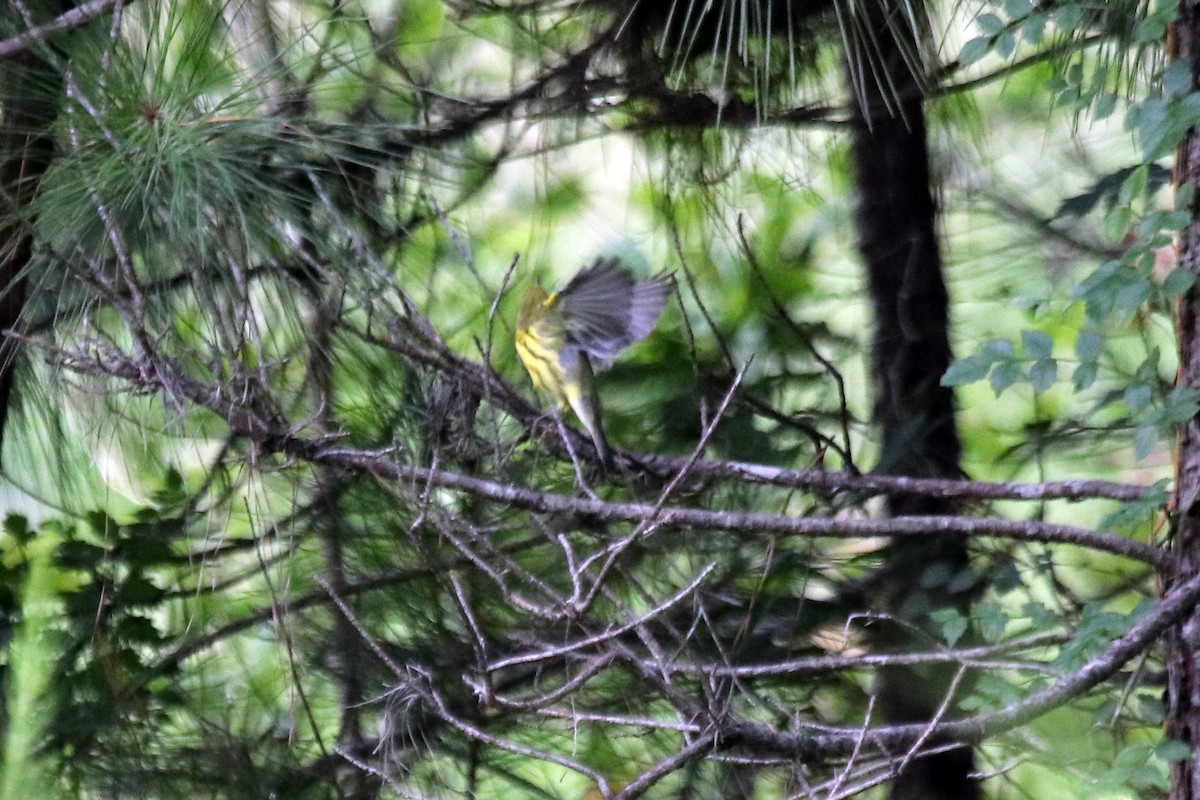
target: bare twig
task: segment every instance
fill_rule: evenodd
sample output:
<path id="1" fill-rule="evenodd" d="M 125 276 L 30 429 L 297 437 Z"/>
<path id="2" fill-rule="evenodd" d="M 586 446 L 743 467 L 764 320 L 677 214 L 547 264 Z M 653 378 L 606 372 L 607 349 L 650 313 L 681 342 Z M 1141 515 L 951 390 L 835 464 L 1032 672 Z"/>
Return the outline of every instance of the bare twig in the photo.
<path id="1" fill-rule="evenodd" d="M 997 710 L 955 720 L 942 721 L 932 731 L 923 723 L 900 724 L 876 728 L 868 737 L 871 744 L 884 752 L 909 747 L 922 736 L 932 743 L 975 744 L 991 736 L 1013 729 L 1081 695 L 1112 677 L 1127 662 L 1141 653 L 1163 634 L 1166 629 L 1200 601 L 1200 575 L 1195 575 L 1168 593 L 1151 613 L 1141 619 L 1107 649 L 1078 669 L 1018 702 Z M 826 728 L 818 732 L 783 733 L 752 723 L 733 723 L 722 731 L 729 743 L 749 746 L 761 752 L 776 752 L 805 760 L 833 755 L 847 755 L 856 747 L 858 729 Z"/>
<path id="2" fill-rule="evenodd" d="M 0 58 L 10 58 L 28 52 L 32 45 L 55 33 L 71 30 L 83 26 L 96 17 L 107 12 L 125 0 L 93 0 L 65 12 L 49 22 L 29 29 L 19 34 L 0 41 Z"/>

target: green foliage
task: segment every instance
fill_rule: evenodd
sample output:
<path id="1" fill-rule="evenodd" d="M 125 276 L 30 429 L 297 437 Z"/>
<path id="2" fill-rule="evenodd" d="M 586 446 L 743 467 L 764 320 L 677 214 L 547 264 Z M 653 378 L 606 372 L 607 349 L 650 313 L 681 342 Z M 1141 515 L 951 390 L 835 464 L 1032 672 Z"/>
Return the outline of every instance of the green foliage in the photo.
<path id="1" fill-rule="evenodd" d="M 1156 744 L 1140 743 L 1128 745 L 1117 754 L 1110 769 L 1098 778 L 1093 785 L 1094 790 L 1100 793 L 1123 792 L 1139 794 L 1151 791 L 1165 792 L 1169 789 L 1167 769 L 1170 762 L 1190 757 L 1190 753 L 1179 754 L 1178 742 L 1161 742 Z"/>
<path id="2" fill-rule="evenodd" d="M 1111 641 L 1126 633 L 1130 627 L 1149 612 L 1154 605 L 1152 601 L 1143 601 L 1129 615 L 1105 609 L 1098 604 L 1090 603 L 1083 608 L 1072 639 L 1062 647 L 1052 663 L 1056 667 L 1066 670 L 1078 669 L 1086 663 L 1088 659 L 1103 651 Z"/>
<path id="3" fill-rule="evenodd" d="M 52 759 L 40 750 L 55 709 L 52 700 L 52 665 L 61 652 L 54 633 L 59 576 L 52 562 L 52 554 L 57 543 L 55 532 L 49 529 L 36 539 L 28 533 L 25 520 L 11 517 L 5 521 L 5 551 L 0 557 L 0 575 L 4 580 L 4 610 L 10 624 L 4 625 L 3 639 L 7 644 L 2 671 L 5 693 L 3 778 L 0 782 L 0 797 L 9 800 L 50 795 L 49 788 L 52 784 Z M 24 572 L 23 580 L 13 582 L 14 572 Z M 10 623 L 17 619 L 15 630 Z M 14 569 L 20 563 L 24 570 Z"/>
<path id="4" fill-rule="evenodd" d="M 1047 333 L 1031 330 L 1021 331 L 1022 348 L 1019 355 L 1010 340 L 992 339 L 984 345 L 980 352 L 955 362 L 941 380 L 945 386 L 961 386 L 986 378 L 997 397 L 1020 381 L 1028 381 L 1037 395 L 1051 388 L 1058 376 L 1058 363 L 1052 355 L 1053 341 Z"/>
<path id="5" fill-rule="evenodd" d="M 1147 307 L 1166 308 L 1194 285 L 1194 275 L 1181 267 L 1165 272 L 1158 266 L 1177 233 L 1188 224 L 1194 187 L 1181 186 L 1172 211 L 1153 208 L 1154 191 L 1165 179 L 1165 171 L 1153 161 L 1172 150 L 1187 129 L 1198 120 L 1190 109 L 1198 96 L 1191 93 L 1190 66 L 1168 65 L 1163 77 L 1165 98 L 1149 98 L 1130 107 L 1125 120 L 1126 128 L 1139 131 L 1144 163 L 1117 171 L 1099 180 L 1090 191 L 1059 206 L 1058 216 L 1082 216 L 1101 204 L 1107 209 L 1103 218 L 1104 235 L 1123 247 L 1119 257 L 1104 262 L 1075 286 L 1071 299 L 1084 305 L 1088 324 L 1078 332 L 1075 347 L 1077 362 L 1072 383 L 1079 393 L 1094 387 L 1100 374 L 1106 333 L 1128 327 Z M 1019 356 L 1011 340 L 992 339 L 977 353 L 957 361 L 943 378 L 944 385 L 961 386 L 986 378 L 996 395 L 1018 384 L 1028 384 L 1036 395 L 1051 389 L 1058 375 L 1058 362 L 1052 357 L 1053 341 L 1041 331 L 1021 331 L 1022 349 Z M 1197 405 L 1196 393 L 1182 388 L 1164 389 L 1159 371 L 1160 349 L 1151 345 L 1123 393 L 1134 435 L 1133 448 L 1136 458 L 1147 458 L 1163 435 L 1170 435 L 1175 425 L 1191 417 Z M 1170 8 L 1153 13 L 1173 13 Z"/>
<path id="6" fill-rule="evenodd" d="M 1160 515 L 1167 504 L 1167 497 L 1170 481 L 1165 478 L 1148 487 L 1143 497 L 1135 501 L 1122 504 L 1118 509 L 1102 517 L 1096 526 L 1101 530 L 1118 531 L 1151 521 Z"/>
<path id="7" fill-rule="evenodd" d="M 60 154 L 26 215 L 37 238 L 31 276 L 33 408 L 59 414 L 44 425 L 105 490 L 53 498 L 28 519 L 9 515 L 0 545 L 0 622 L 13 718 L 6 780 L 52 781 L 65 796 L 326 798 L 394 794 L 581 797 L 599 772 L 615 786 L 673 758 L 703 730 L 697 708 L 787 732 L 860 726 L 876 707 L 868 668 L 788 669 L 829 655 L 848 661 L 891 623 L 927 652 L 998 646 L 963 675 L 952 714 L 1008 708 L 1099 654 L 1147 611 L 1147 568 L 1102 552 L 992 536 L 971 541 L 971 565 L 922 564 L 898 577 L 880 570 L 888 545 L 879 540 L 798 537 L 537 510 L 537 495 L 855 522 L 878 508 L 855 488 L 816 492 L 684 468 L 666 475 L 599 474 L 564 457 L 558 428 L 533 410 L 510 344 L 516 299 L 536 277 L 554 285 L 598 254 L 616 254 L 641 275 L 673 270 L 681 290 L 657 331 L 599 379 L 609 438 L 638 454 L 685 454 L 750 462 L 759 477 L 777 467 L 870 470 L 884 447 L 872 426 L 871 312 L 855 253 L 853 153 L 843 137 L 844 62 L 872 66 L 870 17 L 821 17 L 762 31 L 750 5 L 705 5 L 694 29 L 655 16 L 654 4 L 458 5 L 418 0 L 385 12 L 316 3 L 260 19 L 250 3 L 127 4 L 121 25 L 90 24 L 41 51 L 77 83 L 53 131 Z M 932 38 L 905 55 L 938 92 L 957 91 L 980 121 L 967 136 L 949 101 L 931 131 L 959 359 L 941 380 L 960 389 L 960 437 L 971 476 L 1000 481 L 1090 476 L 1154 484 L 1135 502 L 962 503 L 963 514 L 1079 524 L 1137 537 L 1163 519 L 1170 469 L 1159 444 L 1199 407 L 1196 393 L 1172 387 L 1168 311 L 1194 278 L 1161 262 L 1192 209 L 1193 186 L 1164 206 L 1165 159 L 1200 103 L 1184 64 L 1159 65 L 1155 48 L 1174 4 L 998 1 L 952 12 L 968 33 L 956 63 L 934 69 Z M 983 772 L 1018 762 L 1012 792 L 1043 797 L 1154 790 L 1180 748 L 1161 739 L 1162 700 L 1132 683 L 1128 699 L 1107 684 L 1023 729 L 988 740 Z M 780 796 L 853 773 L 845 762 L 773 760 L 747 750 L 741 775 L 707 746 L 647 795 Z M 879 616 L 896 583 L 970 598 L 958 606 Z M 522 501 L 496 502 L 428 482 L 429 468 L 505 487 Z M 1063 771 L 1056 747 L 1090 736 L 1096 762 Z M 915 13 L 896 16 L 923 38 L 949 28 Z M 55 612 L 28 622 L 34 588 L 53 600 Z M 1129 137 L 1117 139 L 1102 121 L 1123 115 Z M 17 441 L 40 464 L 48 451 L 31 438 Z M 1005 648 L 1039 634 L 1041 645 L 1012 655 Z M 702 453 L 697 444 L 729 400 Z"/>

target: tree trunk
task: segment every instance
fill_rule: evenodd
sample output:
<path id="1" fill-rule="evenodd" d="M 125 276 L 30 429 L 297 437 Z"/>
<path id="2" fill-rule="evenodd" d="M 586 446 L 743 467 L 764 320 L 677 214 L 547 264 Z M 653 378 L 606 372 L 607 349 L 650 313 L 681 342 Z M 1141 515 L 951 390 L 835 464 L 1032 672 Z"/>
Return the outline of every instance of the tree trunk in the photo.
<path id="1" fill-rule="evenodd" d="M 1174 800 L 1197 800 L 1200 796 L 1200 627 L 1200 610 L 1193 610 L 1172 629 L 1167 638 L 1167 737 L 1187 743 L 1192 753 L 1191 760 L 1172 763 L 1170 797 Z M 1181 427 L 1178 444 L 1175 510 L 1172 521 L 1172 543 L 1177 559 L 1174 574 L 1166 576 L 1164 583 L 1167 590 L 1174 581 L 1195 575 L 1200 567 L 1200 420 L 1194 417 Z M 1177 381 L 1182 386 L 1200 390 L 1200 291 L 1194 286 L 1180 301 L 1177 319 L 1180 357 Z M 1183 0 L 1173 30 L 1174 56 L 1191 60 L 1194 87 L 1200 82 L 1200 0 Z M 1176 181 L 1200 185 L 1200 134 L 1194 126 L 1187 132 L 1177 151 Z M 1200 209 L 1195 203 L 1190 210 L 1192 219 L 1179 240 L 1179 266 L 1200 275 Z"/>
<path id="2" fill-rule="evenodd" d="M 943 277 L 935 223 L 937 210 L 932 193 L 920 80 L 903 54 L 918 52 L 920 46 L 903 16 L 897 16 L 897 2 L 880 2 L 876 11 L 872 63 L 851 64 L 847 69 L 857 112 L 853 128 L 853 150 L 857 173 L 859 246 L 865 263 L 875 319 L 873 354 L 875 392 L 874 418 L 883 439 L 878 471 L 891 474 L 933 477 L 958 477 L 961 472 L 953 393 L 939 383 L 950 363 L 948 296 Z M 970 599 L 972 580 L 961 580 L 970 563 L 962 536 L 893 541 L 878 579 L 879 599 L 891 614 L 927 627 L 929 610 L 950 606 L 965 608 Z M 902 767 L 891 789 L 894 800 L 968 800 L 979 796 L 971 751 L 965 748 L 910 761 Z M 891 668 L 878 673 L 878 702 L 889 722 L 918 722 L 931 719 L 942 703 L 954 676 L 946 670 Z M 887 510 L 894 515 L 955 513 L 953 502 L 937 498 L 892 495 Z M 903 646 L 910 634 L 893 625 L 880 644 Z"/>
<path id="3" fill-rule="evenodd" d="M 27 294 L 26 278 L 32 256 L 32 221 L 29 216 L 29 208 L 53 159 L 55 147 L 50 129 L 61 107 L 63 91 L 61 75 L 32 49 L 0 62 L 0 446 L 14 399 L 13 393 L 18 343 L 8 332 L 19 329 Z M 43 11 L 36 20 L 40 23 L 68 9 L 70 4 L 62 0 L 29 3 L 32 12 Z"/>

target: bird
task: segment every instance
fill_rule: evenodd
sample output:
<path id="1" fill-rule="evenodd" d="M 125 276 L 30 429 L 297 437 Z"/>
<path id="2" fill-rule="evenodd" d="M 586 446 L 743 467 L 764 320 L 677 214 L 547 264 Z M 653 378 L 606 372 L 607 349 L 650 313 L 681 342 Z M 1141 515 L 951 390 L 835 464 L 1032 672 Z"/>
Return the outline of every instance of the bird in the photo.
<path id="1" fill-rule="evenodd" d="M 525 294 L 517 318 L 515 341 L 517 353 L 536 389 L 553 401 L 560 412 L 570 406 L 592 438 L 601 465 L 607 470 L 613 467 L 611 452 L 604 434 L 594 372 L 608 367 L 621 350 L 644 338 L 653 330 L 676 283 L 669 272 L 638 281 L 614 259 L 600 259 L 580 271 L 561 289 L 550 294 L 539 284 L 532 285 Z"/>

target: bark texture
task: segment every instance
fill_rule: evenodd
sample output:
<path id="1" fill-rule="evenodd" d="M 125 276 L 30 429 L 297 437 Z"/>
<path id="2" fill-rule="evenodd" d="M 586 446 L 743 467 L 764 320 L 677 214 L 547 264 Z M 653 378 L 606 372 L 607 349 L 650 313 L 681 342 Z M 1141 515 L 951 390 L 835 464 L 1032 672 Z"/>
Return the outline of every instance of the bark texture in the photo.
<path id="1" fill-rule="evenodd" d="M 1197 800 L 1200 796 L 1200 610 L 1193 610 L 1171 630 L 1167 641 L 1168 705 L 1167 737 L 1187 743 L 1192 751 L 1192 760 L 1172 763 L 1170 797 L 1174 800 Z M 1172 521 L 1172 542 L 1176 559 L 1174 574 L 1165 577 L 1166 588 L 1200 572 L 1200 420 L 1194 417 L 1181 427 L 1178 445 L 1175 511 Z M 1178 384 L 1200 390 L 1200 292 L 1194 287 L 1182 298 L 1178 311 L 1178 334 L 1180 350 Z M 1192 63 L 1193 87 L 1200 84 L 1200 0 L 1182 0 L 1172 34 L 1176 57 L 1189 59 Z M 1186 133 L 1177 153 L 1176 180 L 1200 185 L 1200 132 L 1194 127 Z M 1191 209 L 1192 220 L 1181 236 L 1179 244 L 1179 265 L 1200 276 L 1200 210 L 1195 203 Z"/>
<path id="2" fill-rule="evenodd" d="M 895 1 L 877 5 L 870 62 L 848 65 L 849 82 L 858 110 L 852 132 L 858 191 L 857 228 L 875 316 L 873 359 L 875 392 L 874 418 L 884 442 L 878 472 L 920 477 L 958 477 L 961 472 L 953 393 L 939 383 L 951 360 L 948 301 L 936 231 L 937 208 L 932 190 L 920 78 L 910 56 L 921 46 Z M 931 609 L 967 605 L 973 590 L 964 536 L 894 541 L 879 577 L 876 595 L 890 613 L 923 626 Z M 979 796 L 971 750 L 965 748 L 906 762 L 894 783 L 891 796 L 896 800 L 970 800 Z M 931 719 L 943 703 L 955 676 L 945 669 L 892 668 L 878 673 L 878 700 L 888 722 L 918 722 Z M 892 515 L 947 514 L 957 510 L 953 499 L 892 495 L 887 508 Z M 910 635 L 899 626 L 879 636 L 888 647 L 902 646 Z"/>

